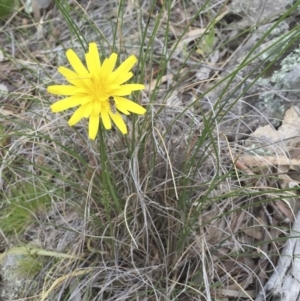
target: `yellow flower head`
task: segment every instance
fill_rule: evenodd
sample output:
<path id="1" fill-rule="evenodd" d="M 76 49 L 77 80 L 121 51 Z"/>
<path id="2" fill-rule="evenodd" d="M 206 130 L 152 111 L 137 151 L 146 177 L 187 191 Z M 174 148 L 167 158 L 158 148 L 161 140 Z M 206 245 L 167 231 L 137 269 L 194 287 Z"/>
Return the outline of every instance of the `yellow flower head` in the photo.
<path id="1" fill-rule="evenodd" d="M 115 70 L 114 70 L 117 59 L 117 54 L 113 53 L 101 63 L 96 43 L 89 43 L 89 52 L 85 54 L 87 69 L 72 49 L 67 50 L 66 55 L 74 71 L 64 67 L 59 67 L 58 70 L 66 79 L 72 85 L 58 85 L 48 86 L 47 91 L 52 94 L 70 96 L 51 105 L 52 112 L 59 112 L 74 107 L 79 106 L 68 121 L 68 125 L 72 126 L 79 122 L 82 118 L 89 118 L 89 138 L 94 140 L 97 134 L 101 117 L 105 129 L 111 129 L 111 119 L 123 134 L 127 134 L 127 128 L 119 112 L 128 115 L 132 112 L 138 114 L 145 114 L 146 110 L 139 105 L 124 97 L 135 91 L 144 89 L 144 85 L 140 84 L 123 84 L 133 76 L 131 69 L 137 60 L 133 55 L 128 58 Z"/>

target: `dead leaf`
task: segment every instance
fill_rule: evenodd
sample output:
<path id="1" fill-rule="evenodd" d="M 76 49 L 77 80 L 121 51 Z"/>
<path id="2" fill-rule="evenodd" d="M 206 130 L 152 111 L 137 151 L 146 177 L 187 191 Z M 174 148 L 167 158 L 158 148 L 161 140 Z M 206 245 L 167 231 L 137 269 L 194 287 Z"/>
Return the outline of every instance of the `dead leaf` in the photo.
<path id="1" fill-rule="evenodd" d="M 262 230 L 260 228 L 256 227 L 251 227 L 247 228 L 241 229 L 242 232 L 251 237 L 252 237 L 257 240 L 261 240 L 263 236 Z"/>
<path id="2" fill-rule="evenodd" d="M 0 115 L 6 116 L 15 115 L 12 111 L 8 110 L 7 110 L 0 108 Z"/>
<path id="3" fill-rule="evenodd" d="M 265 155 L 275 154 L 279 157 L 287 153 L 288 149 L 294 149 L 300 141 L 300 118 L 298 108 L 293 106 L 286 111 L 283 119 L 282 124 L 278 130 L 274 129 L 271 125 L 267 125 L 259 128 L 254 131 L 246 141 L 245 146 L 252 150 L 252 152 L 256 153 L 267 154 Z"/>
<path id="4" fill-rule="evenodd" d="M 232 228 L 234 233 L 238 232 L 238 231 L 240 228 L 242 223 L 245 218 L 245 213 L 246 212 L 242 211 L 241 212 L 237 218 L 236 216 L 231 226 L 231 227 L 235 227 L 233 228 Z"/>
<path id="5" fill-rule="evenodd" d="M 208 27 L 206 28 L 199 28 L 193 29 L 187 32 L 180 40 L 180 42 L 178 42 L 176 41 L 172 47 L 172 49 L 176 52 L 182 52 L 185 46 L 186 45 L 191 42 L 201 37 L 204 33 L 208 32 L 209 28 Z M 216 23 L 219 21 L 229 13 L 229 9 L 225 9 L 221 14 L 216 17 L 215 22 Z"/>
<path id="6" fill-rule="evenodd" d="M 272 166 L 280 166 L 284 165 L 291 166 L 300 166 L 300 160 L 292 159 L 288 158 L 288 157 L 283 155 L 279 156 L 269 156 L 249 155 L 243 155 L 239 157 L 239 160 L 243 162 L 246 166 L 250 167 L 257 166 L 261 167 Z"/>
<path id="7" fill-rule="evenodd" d="M 38 22 L 40 21 L 41 17 L 41 10 L 46 9 L 52 4 L 52 0 L 31 0 L 31 7 L 32 8 L 28 8 L 29 11 L 33 13 L 35 21 Z M 29 2 L 30 2 L 30 1 L 26 1 Z M 28 5 L 29 7 L 29 4 Z"/>

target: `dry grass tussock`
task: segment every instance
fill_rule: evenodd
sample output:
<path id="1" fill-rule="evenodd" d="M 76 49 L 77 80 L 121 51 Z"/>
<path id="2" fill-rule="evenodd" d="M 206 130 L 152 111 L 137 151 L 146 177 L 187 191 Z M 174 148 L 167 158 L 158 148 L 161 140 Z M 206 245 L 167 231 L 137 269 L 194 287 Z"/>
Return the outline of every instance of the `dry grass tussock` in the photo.
<path id="1" fill-rule="evenodd" d="M 242 145 L 227 141 L 218 124 L 219 112 L 209 98 L 203 97 L 203 82 L 196 75 L 203 53 L 197 52 L 194 40 L 186 35 L 189 28 L 206 28 L 224 9 L 226 1 L 209 1 L 204 8 L 204 1 L 173 1 L 169 13 L 163 1 L 141 1 L 140 7 L 133 1 L 125 1 L 122 7 L 115 1 L 82 1 L 59 7 L 69 16 L 75 26 L 72 30 L 56 4 L 43 12 L 43 24 L 40 25 L 22 10 L 1 23 L 0 42 L 5 58 L 0 64 L 0 79 L 10 93 L 1 95 L 0 117 L 1 145 L 0 183 L 3 202 L 0 217 L 2 252 L 22 246 L 26 250 L 16 251 L 21 261 L 33 260 L 24 282 L 24 273 L 17 269 L 14 279 L 22 279 L 22 285 L 14 284 L 14 299 L 35 296 L 36 300 L 214 300 L 223 297 L 232 300 L 252 300 L 266 281 L 277 260 L 291 220 L 281 216 L 278 207 L 278 179 L 269 177 L 274 167 L 266 167 L 263 174 L 255 171 L 251 173 L 241 165 L 235 164 L 237 149 L 241 151 Z M 57 73 L 57 66 L 66 64 L 65 49 L 70 48 L 83 55 L 82 41 L 97 41 L 104 56 L 112 51 L 107 45 L 113 45 L 122 59 L 133 53 L 145 61 L 134 71 L 147 83 L 147 89 L 133 98 L 147 108 L 147 115 L 142 118 L 127 118 L 130 135 L 124 137 L 114 129 L 104 134 L 106 157 L 101 155 L 98 142 L 88 141 L 85 120 L 73 128 L 67 127 L 68 114 L 52 114 L 48 105 L 57 99 L 46 93 L 46 85 L 62 80 Z M 211 67 L 211 77 L 204 85 L 219 78 L 218 63 Z M 11 293 L 9 281 L 4 281 L 4 294 Z M 220 34 L 214 43 L 216 50 L 223 41 Z M 8 272 L 3 264 L 1 278 L 7 277 Z M 109 174 L 104 174 L 103 164 L 108 166 Z M 143 51 L 139 52 L 143 36 Z M 105 186 L 102 180 L 105 176 L 108 180 Z M 204 113 L 201 107 L 209 107 Z M 117 19 L 118 14 L 124 17 Z"/>

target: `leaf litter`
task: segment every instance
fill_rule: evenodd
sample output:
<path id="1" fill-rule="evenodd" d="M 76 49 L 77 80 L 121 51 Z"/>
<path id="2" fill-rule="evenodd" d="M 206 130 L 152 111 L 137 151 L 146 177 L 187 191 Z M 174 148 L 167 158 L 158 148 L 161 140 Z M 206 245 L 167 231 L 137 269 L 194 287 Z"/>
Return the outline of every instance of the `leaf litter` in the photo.
<path id="1" fill-rule="evenodd" d="M 280 127 L 276 129 L 269 125 L 259 128 L 252 133 L 238 153 L 231 149 L 235 159 L 233 161 L 237 171 L 238 181 L 217 186 L 211 193 L 211 197 L 224 196 L 225 201 L 215 202 L 206 208 L 201 215 L 197 223 L 201 229 L 191 237 L 192 243 L 187 258 L 200 257 L 206 251 L 205 263 L 208 281 L 211 286 L 211 294 L 227 300 L 242 297 L 250 300 L 255 297 L 256 291 L 253 287 L 258 283 L 264 284 L 269 275 L 265 270 L 271 265 L 275 265 L 290 224 L 293 220 L 294 214 L 293 210 L 297 210 L 298 198 L 294 191 L 280 191 L 276 199 L 272 193 L 267 192 L 271 189 L 290 188 L 297 187 L 299 180 L 297 173 L 299 169 L 299 128 L 299 116 L 296 108 L 292 108 L 287 111 Z M 51 229 L 39 230 L 35 232 L 45 232 L 46 239 L 41 239 L 47 248 L 65 248 L 72 241 L 79 240 L 83 222 L 79 218 L 74 221 L 68 218 L 70 211 L 63 209 L 57 210 L 56 222 L 62 214 L 60 226 L 66 228 L 70 226 L 78 235 L 66 238 L 64 232 Z M 187 43 L 193 43 L 203 32 L 203 28 L 190 29 L 185 36 L 188 40 L 180 45 L 181 55 Z M 176 145 L 181 151 L 171 153 L 175 159 L 187 145 L 184 143 L 187 135 L 180 137 L 175 135 L 167 137 L 171 140 L 169 145 Z M 18 115 L 23 116 L 18 104 L 4 108 L 0 113 L 5 116 Z M 176 93 L 177 107 L 174 111 L 174 105 L 167 103 L 171 98 L 166 98 L 167 109 L 173 109 L 172 113 L 182 110 L 186 104 L 181 101 L 181 93 Z M 160 92 L 163 92 L 174 77 L 173 73 L 168 73 L 160 78 Z M 17 70 L 12 63 L 8 66 L 0 65 L 6 77 L 19 76 Z M 195 76 L 197 80 L 208 79 L 210 67 L 203 66 Z M 249 190 L 249 199 L 244 194 L 230 195 L 231 188 L 240 186 L 244 190 Z M 208 60 L 208 64 L 216 65 L 224 56 L 216 51 Z M 211 159 L 209 163 L 203 164 L 201 172 L 208 175 L 214 169 L 208 165 L 219 163 Z M 41 63 L 49 64 L 49 59 L 39 49 Z M 157 264 L 162 262 L 161 255 L 154 247 L 155 251 L 154 259 Z M 158 84 L 155 75 L 148 86 L 150 91 Z M 163 128 L 165 116 L 161 115 L 157 117 Z M 41 25 L 37 29 L 36 37 L 41 38 Z M 280 230 L 276 227 L 281 224 L 285 224 L 288 228 Z M 20 79 L 16 86 L 27 85 Z M 160 169 L 159 180 L 166 175 Z M 110 147 L 118 149 L 112 140 Z M 196 93 L 189 90 L 188 98 Z M 203 283 L 195 275 L 193 280 Z M 50 154 L 43 161 L 49 162 Z M 174 159 L 175 167 L 179 166 L 178 162 Z M 217 288 L 225 283 L 226 288 Z M 162 97 L 156 101 L 164 103 Z M 26 142 L 26 147 L 30 148 L 30 143 Z M 227 161 L 225 154 L 222 163 Z M 71 39 L 65 37 L 66 43 Z M 38 121 L 29 118 L 33 123 Z M 82 247 L 78 242 L 78 250 Z M 10 87 L 14 92 L 16 87 Z M 73 222 L 77 223 L 75 228 Z M 51 231 L 51 236 L 47 231 Z M 49 116 L 45 114 L 50 121 Z"/>

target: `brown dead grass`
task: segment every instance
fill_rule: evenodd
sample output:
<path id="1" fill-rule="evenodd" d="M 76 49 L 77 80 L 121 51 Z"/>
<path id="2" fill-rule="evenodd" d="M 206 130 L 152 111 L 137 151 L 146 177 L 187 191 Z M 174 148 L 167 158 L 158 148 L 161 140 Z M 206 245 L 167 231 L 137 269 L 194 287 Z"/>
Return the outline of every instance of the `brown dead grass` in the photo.
<path id="1" fill-rule="evenodd" d="M 271 177 L 278 168 L 274 163 L 261 169 L 253 169 L 236 159 L 238 146 L 222 138 L 215 128 L 207 139 L 199 143 L 205 135 L 204 117 L 212 101 L 204 98 L 201 105 L 193 104 L 205 87 L 209 87 L 220 75 L 220 69 L 227 65 L 228 49 L 213 62 L 209 56 L 202 58 L 204 46 L 194 49 L 196 41 L 204 33 L 195 31 L 196 27 L 206 28 L 217 14 L 224 16 L 224 2 L 211 1 L 211 8 L 194 20 L 193 26 L 188 26 L 202 1 L 176 1 L 169 19 L 167 11 L 163 9 L 164 1 L 143 1 L 140 10 L 132 0 L 124 6 L 123 32 L 112 30 L 118 10 L 116 2 L 81 1 L 79 6 L 74 0 L 70 14 L 81 35 L 88 41 L 100 41 L 104 35 L 110 44 L 116 39 L 116 48 L 124 57 L 131 53 L 139 56 L 141 31 L 146 25 L 149 33 L 144 40 L 144 51 L 153 54 L 147 58 L 144 78 L 148 88 L 142 96 L 141 102 L 148 107 L 146 133 L 137 131 L 135 148 L 130 158 L 126 149 L 129 143 L 115 131 L 107 133 L 107 148 L 113 179 L 124 205 L 121 214 L 112 203 L 109 222 L 100 198 L 110 198 L 107 191 L 100 190 L 101 168 L 97 146 L 86 139 L 85 127 L 67 128 L 65 116 L 51 114 L 48 104 L 54 100 L 45 91 L 47 84 L 58 79 L 56 71 L 58 66 L 66 63 L 64 51 L 70 47 L 82 52 L 81 46 L 55 5 L 43 12 L 43 26 L 39 25 L 21 10 L 8 21 L 1 23 L 0 42 L 6 58 L 0 64 L 0 80 L 9 90 L 8 96 L 1 96 L 1 186 L 5 200 L 9 199 L 11 186 L 23 181 L 44 186 L 51 198 L 51 210 L 37 214 L 35 223 L 16 236 L 8 237 L 3 233 L 2 251 L 20 243 L 35 244 L 43 249 L 80 256 L 82 260 L 60 260 L 48 257 L 38 277 L 32 280 L 31 284 L 16 293 L 15 298 L 28 298 L 36 294 L 42 299 L 71 300 L 71 296 L 93 300 L 199 300 L 225 298 L 229 300 L 252 300 L 268 278 L 277 261 L 292 218 L 291 210 L 282 204 L 282 199 L 297 196 L 276 192 L 280 185 L 278 177 Z M 158 78 L 164 67 L 161 58 L 166 53 L 173 53 L 164 75 Z M 202 80 L 198 72 L 201 66 L 210 69 L 208 79 Z M 155 37 L 150 34 L 155 30 L 156 16 L 160 17 L 159 28 Z M 214 47 L 222 43 L 223 36 L 218 34 Z M 186 165 L 192 157 L 195 162 L 187 170 Z M 186 198 L 176 199 L 185 192 Z M 171 37 L 166 41 L 166 31 Z M 95 25 L 101 32 L 93 30 Z M 209 139 L 215 139 L 214 145 Z M 108 53 L 107 47 L 102 50 Z"/>

